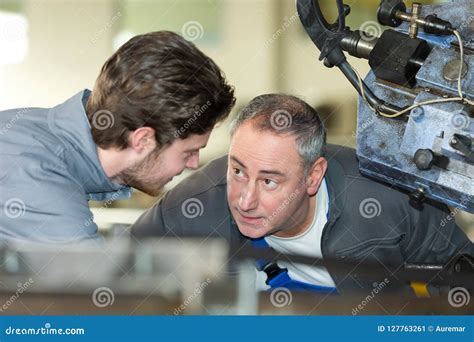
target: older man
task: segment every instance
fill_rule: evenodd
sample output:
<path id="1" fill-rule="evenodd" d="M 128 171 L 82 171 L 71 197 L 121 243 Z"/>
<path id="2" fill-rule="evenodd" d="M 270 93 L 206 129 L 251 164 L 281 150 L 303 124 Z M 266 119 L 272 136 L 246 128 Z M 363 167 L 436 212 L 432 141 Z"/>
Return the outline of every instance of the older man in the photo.
<path id="1" fill-rule="evenodd" d="M 406 262 L 446 263 L 458 253 L 472 253 L 472 244 L 452 220 L 442 226 L 443 218 L 449 215 L 446 208 L 425 204 L 422 209 L 411 208 L 406 194 L 361 176 L 354 150 L 339 146 L 325 146 L 325 131 L 319 116 L 308 104 L 293 96 L 271 94 L 257 97 L 242 110 L 232 124 L 232 139 L 228 156 L 217 159 L 182 182 L 137 221 L 132 232 L 139 237 L 156 235 L 181 236 L 221 236 L 235 244 L 250 242 L 261 247 L 270 247 L 279 252 L 298 254 L 322 258 L 348 258 L 400 265 Z M 360 287 L 357 270 L 342 276 L 329 269 L 293 263 L 258 263 L 257 288 L 280 287 L 311 289 L 321 292 L 331 292 Z"/>

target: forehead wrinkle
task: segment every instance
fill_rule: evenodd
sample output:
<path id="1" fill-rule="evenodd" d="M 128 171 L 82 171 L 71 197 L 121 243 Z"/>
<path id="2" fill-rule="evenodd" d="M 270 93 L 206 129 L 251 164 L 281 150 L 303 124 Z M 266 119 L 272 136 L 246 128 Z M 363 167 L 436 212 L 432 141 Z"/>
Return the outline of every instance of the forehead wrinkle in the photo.
<path id="1" fill-rule="evenodd" d="M 276 170 L 285 174 L 289 173 L 285 166 L 285 164 L 279 156 L 273 155 L 270 153 L 262 151 L 256 151 L 256 149 L 246 143 L 245 145 L 234 146 L 231 150 L 230 155 L 235 157 L 244 166 L 248 168 L 258 160 L 259 168 L 258 172 L 265 170 Z"/>
<path id="2" fill-rule="evenodd" d="M 246 167 L 251 158 L 262 162 L 261 170 L 274 170 L 278 169 L 288 177 L 291 175 L 299 174 L 299 170 L 302 169 L 302 161 L 297 149 L 296 140 L 293 134 L 276 134 L 272 132 L 260 130 L 250 119 L 250 122 L 245 122 L 235 131 L 231 141 L 229 155 L 235 155 Z M 293 165 L 298 165 L 297 169 Z"/>

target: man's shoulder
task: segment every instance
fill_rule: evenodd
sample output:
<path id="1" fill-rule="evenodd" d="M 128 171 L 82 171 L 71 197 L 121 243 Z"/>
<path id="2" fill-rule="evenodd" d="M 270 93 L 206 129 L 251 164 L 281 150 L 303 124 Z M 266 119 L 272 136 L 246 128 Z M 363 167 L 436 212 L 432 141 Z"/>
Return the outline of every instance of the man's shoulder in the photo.
<path id="1" fill-rule="evenodd" d="M 356 150 L 350 147 L 338 145 L 329 144 L 325 146 L 324 152 L 324 156 L 328 161 L 330 165 L 332 162 L 336 162 L 342 169 L 345 175 L 356 176 L 362 177 L 359 171 Z"/>
<path id="2" fill-rule="evenodd" d="M 27 108 L 17 108 L 0 111 L 0 136 L 4 142 L 6 141 L 18 139 L 18 134 L 25 135 L 22 138 L 38 139 L 38 136 L 50 136 L 46 133 L 48 130 L 48 120 L 49 108 Z"/>
<path id="3" fill-rule="evenodd" d="M 344 193 L 346 210 L 352 208 L 350 211 L 358 212 L 361 205 L 368 202 L 374 202 L 388 210 L 399 215 L 403 215 L 412 210 L 409 204 L 409 198 L 407 194 L 404 190 L 398 188 L 395 184 L 385 183 L 371 178 L 360 173 L 358 161 L 356 152 L 353 148 L 335 145 L 326 145 L 325 157 L 329 160 L 328 172 L 332 178 L 333 185 L 337 187 L 339 191 Z M 396 214 L 391 217 L 398 217 Z"/>
<path id="4" fill-rule="evenodd" d="M 211 200 L 213 198 L 218 198 L 225 195 L 227 180 L 226 181 L 227 167 L 227 155 L 214 159 L 182 181 L 166 194 L 165 210 L 171 209 L 177 205 L 181 205 L 185 200 L 192 198 L 202 198 Z"/>
<path id="5" fill-rule="evenodd" d="M 139 236 L 165 235 L 171 232 L 175 236 L 218 236 L 230 239 L 232 232 L 226 222 L 230 222 L 230 215 L 227 204 L 226 185 L 227 157 L 223 156 L 210 162 L 182 181 L 172 189 L 166 193 L 165 197 L 146 212 L 132 227 L 132 234 Z"/>
<path id="6" fill-rule="evenodd" d="M 345 181 L 351 184 L 357 185 L 368 188 L 371 191 L 379 192 L 380 191 L 384 192 L 385 191 L 392 192 L 405 196 L 405 192 L 400 189 L 396 188 L 394 184 L 385 183 L 362 174 L 359 170 L 359 165 L 355 149 L 349 147 L 337 145 L 327 145 L 325 151 L 325 156 L 329 163 L 328 172 L 334 172 L 334 168 L 339 168 L 340 172 L 343 176 Z M 333 169 L 330 169 L 332 165 Z"/>

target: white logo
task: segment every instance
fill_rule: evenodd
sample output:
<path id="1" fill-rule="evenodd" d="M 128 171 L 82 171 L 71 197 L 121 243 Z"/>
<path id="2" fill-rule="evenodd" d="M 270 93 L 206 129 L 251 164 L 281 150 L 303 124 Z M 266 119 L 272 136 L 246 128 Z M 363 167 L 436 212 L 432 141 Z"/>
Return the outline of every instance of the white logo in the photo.
<path id="1" fill-rule="evenodd" d="M 92 300 L 95 306 L 102 308 L 104 307 L 113 305 L 115 298 L 113 291 L 110 288 L 106 287 L 100 287 L 96 289 L 95 289 L 92 295 Z"/>
<path id="2" fill-rule="evenodd" d="M 277 110 L 271 114 L 270 121 L 271 126 L 276 130 L 280 130 L 285 129 L 291 126 L 292 122 L 292 117 L 290 113 L 288 111 L 284 110 Z"/>
<path id="3" fill-rule="evenodd" d="M 292 301 L 292 296 L 291 292 L 287 288 L 279 287 L 272 290 L 270 296 L 270 301 L 272 305 L 278 308 L 282 308 L 282 307 L 290 305 Z"/>
<path id="4" fill-rule="evenodd" d="M 183 202 L 181 209 L 182 212 L 185 217 L 190 219 L 195 218 L 202 215 L 204 211 L 204 208 L 202 203 L 199 199 L 195 198 L 190 198 Z"/>
<path id="5" fill-rule="evenodd" d="M 470 118 L 465 114 L 462 112 L 457 112 L 459 113 L 454 113 L 451 118 L 451 122 L 454 127 L 458 129 L 465 129 L 469 126 L 469 122 Z"/>
<path id="6" fill-rule="evenodd" d="M 360 203 L 359 207 L 359 211 L 362 217 L 369 219 L 373 218 L 380 215 L 381 211 L 381 206 L 380 202 L 376 199 L 372 198 L 367 198 Z"/>
<path id="7" fill-rule="evenodd" d="M 371 41 L 378 38 L 381 34 L 382 33 L 382 29 L 378 23 L 374 21 L 365 21 L 360 27 L 360 34 L 363 39 L 367 41 Z"/>
<path id="8" fill-rule="evenodd" d="M 4 212 L 6 216 L 13 219 L 21 216 L 24 215 L 26 208 L 25 204 L 21 199 L 17 198 L 11 198 L 5 203 L 4 208 Z"/>
<path id="9" fill-rule="evenodd" d="M 184 38 L 190 41 L 194 41 L 202 38 L 203 36 L 204 31 L 203 27 L 199 22 L 195 21 L 187 21 L 182 27 L 182 28 L 181 32 Z"/>
<path id="10" fill-rule="evenodd" d="M 462 287 L 455 287 L 450 290 L 448 294 L 448 301 L 451 306 L 457 308 L 464 306 L 469 304 L 470 299 L 470 295 L 467 289 L 466 289 Z"/>
<path id="11" fill-rule="evenodd" d="M 110 128 L 114 125 L 115 121 L 114 115 L 109 111 L 107 110 L 99 110 L 93 114 L 92 120 L 92 124 L 96 129 L 100 130 L 104 130 Z"/>

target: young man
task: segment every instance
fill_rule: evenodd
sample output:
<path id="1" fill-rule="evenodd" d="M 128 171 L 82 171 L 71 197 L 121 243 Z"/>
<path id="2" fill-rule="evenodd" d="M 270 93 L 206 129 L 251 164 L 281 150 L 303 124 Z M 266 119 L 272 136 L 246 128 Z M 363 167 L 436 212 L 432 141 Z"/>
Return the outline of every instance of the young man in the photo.
<path id="1" fill-rule="evenodd" d="M 114 200 L 130 197 L 132 187 L 151 195 L 157 195 L 164 185 L 186 168 L 198 168 L 199 150 L 204 147 L 215 124 L 226 118 L 235 102 L 233 90 L 227 83 L 219 67 L 192 44 L 175 33 L 163 31 L 136 36 L 123 45 L 104 64 L 92 92 L 85 89 L 58 106 L 49 109 L 33 108 L 8 110 L 0 113 L 0 203 L 2 207 L 0 222 L 0 241 L 14 241 L 25 240 L 50 243 L 60 243 L 97 238 L 97 229 L 88 205 L 89 200 Z"/>
<path id="2" fill-rule="evenodd" d="M 363 177 L 359 173 L 355 151 L 341 146 L 325 146 L 325 131 L 319 116 L 308 104 L 293 96 L 273 94 L 256 97 L 239 113 L 232 126 L 232 139 L 228 156 L 215 160 L 182 182 L 165 196 L 163 200 L 148 211 L 133 225 L 133 232 L 137 237 L 158 235 L 179 236 L 209 236 L 224 237 L 232 244 L 252 243 L 260 247 L 270 247 L 279 252 L 304 255 L 320 258 L 351 259 L 376 262 L 387 265 L 403 266 L 404 262 L 423 263 L 446 263 L 458 253 L 473 253 L 472 244 L 454 222 L 443 220 L 449 214 L 444 207 L 438 208 L 426 202 L 421 211 L 411 207 L 407 195 L 392 188 Z M 329 269 L 293 263 L 278 262 L 278 264 L 258 264 L 257 288 L 282 287 L 309 289 L 324 292 L 342 292 L 347 289 L 357 289 L 364 283 L 355 268 L 351 273 L 341 274 Z M 192 211 L 191 205 L 200 208 L 199 212 Z"/>

